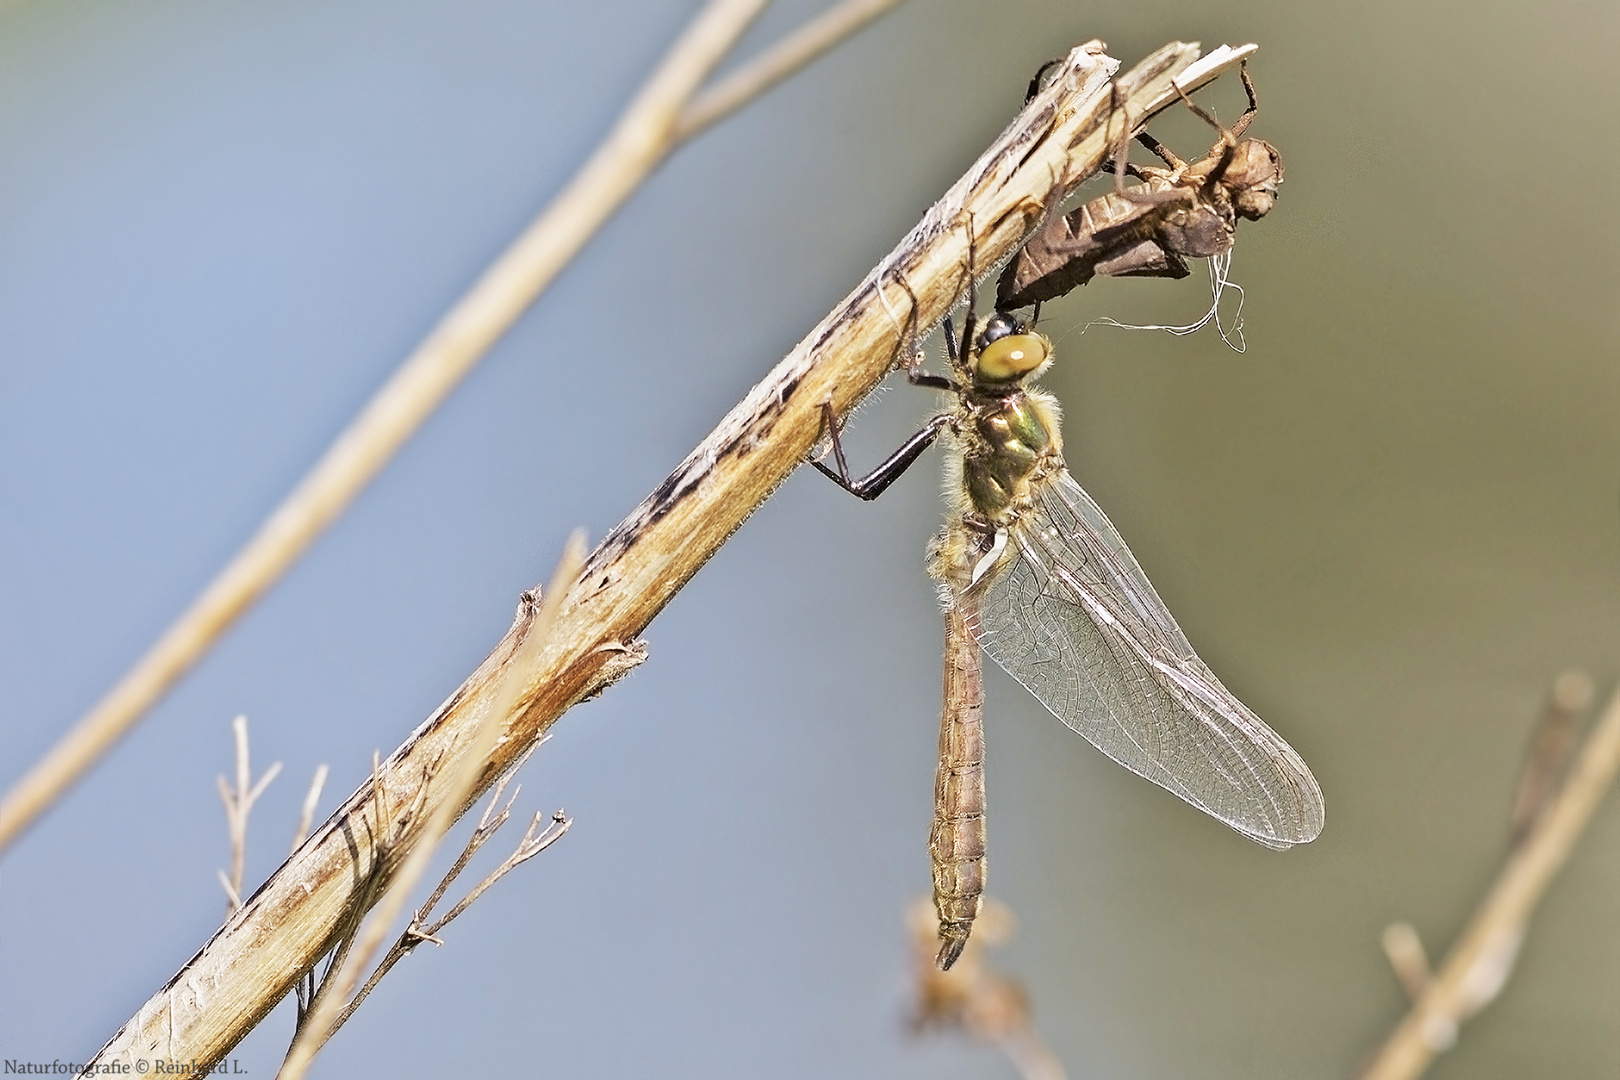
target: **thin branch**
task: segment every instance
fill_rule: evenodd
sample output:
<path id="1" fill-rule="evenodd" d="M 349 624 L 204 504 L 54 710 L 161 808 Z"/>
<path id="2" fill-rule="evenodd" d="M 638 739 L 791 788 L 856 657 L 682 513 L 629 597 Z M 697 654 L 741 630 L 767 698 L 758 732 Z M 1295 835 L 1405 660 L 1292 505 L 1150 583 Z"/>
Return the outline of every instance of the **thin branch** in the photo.
<path id="1" fill-rule="evenodd" d="M 309 789 L 302 805 L 299 823 L 289 853 L 296 851 L 307 837 L 314 818 L 315 809 L 329 772 L 328 765 L 323 763 L 317 767 Z"/>
<path id="2" fill-rule="evenodd" d="M 700 100 L 701 114 L 687 112 L 700 85 L 762 9 L 767 0 L 710 0 L 638 93 L 611 132 L 573 179 L 450 309 L 219 574 L 100 701 L 0 799 L 0 853 L 143 716 L 282 575 L 347 507 L 608 219 L 680 143 L 832 45 L 831 32 L 853 33 L 878 12 L 837 9 L 811 25 L 823 27 L 812 42 L 796 35 L 724 81 Z"/>
<path id="3" fill-rule="evenodd" d="M 495 786 L 490 795 L 489 804 L 458 858 L 417 912 L 413 925 L 422 921 L 438 904 L 449 887 L 459 876 L 477 852 L 509 820 L 511 808 L 521 789 L 521 785 L 514 789 L 511 797 L 503 807 L 500 802 L 512 774 L 510 770 Z"/>
<path id="4" fill-rule="evenodd" d="M 218 880 L 227 896 L 227 916 L 243 906 L 239 891 L 239 883 L 233 883 L 232 878 L 223 870 L 216 870 Z"/>
<path id="5" fill-rule="evenodd" d="M 692 137 L 736 109 L 762 95 L 778 83 L 898 5 L 903 0 L 843 0 L 764 52 L 692 98 L 676 120 L 673 137 L 679 142 Z"/>
<path id="6" fill-rule="evenodd" d="M 1072 51 L 1054 78 L 881 263 L 752 391 L 654 492 L 604 539 L 567 595 L 523 695 L 501 719 L 505 729 L 479 779 L 486 789 L 527 753 L 564 711 L 602 691 L 646 658 L 637 635 L 803 459 L 821 436 L 824 402 L 846 413 L 890 370 L 910 320 L 922 331 L 938 322 L 960 298 L 969 245 L 987 274 L 1038 226 L 1057 182 L 1070 189 L 1095 172 L 1111 148 L 1103 131 L 1116 64 L 1095 41 Z M 513 627 L 477 669 L 383 764 L 376 778 L 351 796 L 211 940 L 105 1046 L 94 1061 L 181 1060 L 207 1066 L 218 1060 L 340 940 L 355 903 L 356 882 L 370 882 L 379 854 L 366 845 L 373 787 L 387 787 L 397 803 L 412 801 L 430 784 L 429 805 L 444 800 L 442 769 L 423 765 L 466 757 L 480 719 L 492 709 L 508 671 L 532 631 L 537 603 L 526 593 Z M 1191 91 L 1235 67 L 1255 48 L 1220 49 L 1200 61 L 1197 46 L 1176 43 L 1156 52 L 1119 81 L 1137 126 L 1179 101 L 1171 80 Z M 210 988 L 204 1001 L 190 992 L 192 985 Z"/>
<path id="7" fill-rule="evenodd" d="M 443 944 L 429 934 L 418 931 L 419 924 L 438 903 L 476 853 L 509 819 L 511 805 L 516 800 L 517 788 L 509 801 L 496 812 L 512 772 L 508 771 L 490 793 L 489 803 L 461 853 L 422 906 L 416 911 L 409 925 L 351 1000 L 344 1007 L 332 1025 L 332 1033 L 336 1033 L 396 962 L 423 940 L 433 940 L 435 944 Z"/>
<path id="8" fill-rule="evenodd" d="M 1405 922 L 1396 922 L 1387 926 L 1381 937 L 1380 942 L 1394 974 L 1411 1002 L 1418 1002 L 1429 986 L 1432 974 L 1427 954 L 1416 928 Z"/>
<path id="9" fill-rule="evenodd" d="M 490 803 L 459 857 L 416 913 L 405 936 L 415 932 L 442 899 L 449 887 L 459 876 L 476 853 L 509 820 L 511 807 L 515 802 L 522 785 L 514 789 L 511 797 L 498 813 L 494 812 L 506 787 L 508 777 L 503 777 L 492 792 Z M 431 936 L 449 920 L 445 920 L 425 932 Z M 520 851 L 529 838 L 527 833 L 519 846 Z"/>
<path id="10" fill-rule="evenodd" d="M 448 886 L 463 869 L 475 848 L 471 841 L 456 865 L 441 882 L 433 897 L 420 909 L 407 928 L 333 1024 L 333 1032 L 339 1029 L 361 1005 L 380 981 L 396 963 L 424 941 L 439 945 L 443 944 L 437 935 L 507 873 L 545 850 L 568 831 L 573 821 L 560 809 L 551 815 L 549 826 L 537 835 L 536 830 L 546 816 L 537 812 L 515 852 L 446 914 L 426 927 L 422 922 Z M 504 810 L 491 832 L 506 820 L 508 811 Z"/>
<path id="11" fill-rule="evenodd" d="M 1590 706 L 1595 690 L 1592 681 L 1584 672 L 1572 669 L 1561 673 L 1555 681 L 1547 702 L 1537 722 L 1521 772 L 1511 817 L 1512 844 L 1522 843 L 1548 804 L 1574 747 L 1576 719 Z"/>
<path id="12" fill-rule="evenodd" d="M 584 536 L 577 531 L 569 540 L 532 625 L 532 631 L 517 650 L 487 714 L 475 726 L 467 753 L 451 766 L 449 775 L 443 778 L 443 790 L 399 870 L 382 895 L 348 957 L 322 983 L 278 1074 L 281 1080 L 301 1080 L 317 1052 L 330 1037 L 361 976 L 436 853 L 440 842 L 472 794 L 501 730 L 502 722 L 529 687 L 537 656 L 544 647 L 568 589 L 576 580 L 584 559 Z M 393 837 L 388 857 L 404 844 L 404 835 Z M 416 831 L 415 814 L 398 826 Z M 425 800 L 428 783 L 419 788 Z M 378 865 L 392 861 L 385 856 Z"/>
<path id="13" fill-rule="evenodd" d="M 1437 1053 L 1452 1046 L 1461 1023 L 1494 998 L 1510 972 L 1531 917 L 1546 888 L 1567 859 L 1575 843 L 1620 768 L 1620 693 L 1618 689 L 1605 707 L 1578 754 L 1563 785 L 1513 851 L 1439 971 L 1429 981 L 1419 997 L 1361 1074 L 1362 1080 L 1409 1080 L 1424 1072 Z"/>
<path id="14" fill-rule="evenodd" d="M 460 915 L 506 874 L 545 850 L 559 839 L 571 828 L 572 820 L 559 808 L 548 819 L 540 813 L 536 814 L 518 847 L 511 856 L 485 878 L 447 913 L 421 931 L 422 936 L 427 937 L 438 934 L 443 928 Z M 537 833 L 540 823 L 547 820 L 551 823 L 542 831 Z"/>
<path id="15" fill-rule="evenodd" d="M 281 770 L 281 762 L 275 762 L 255 785 L 251 779 L 248 726 L 246 717 L 238 715 L 232 723 L 235 748 L 236 782 L 233 790 L 223 775 L 217 776 L 217 788 L 225 811 L 231 845 L 231 869 L 229 875 L 220 870 L 220 880 L 228 897 L 227 918 L 241 907 L 242 882 L 245 869 L 245 852 L 247 827 L 253 805 Z"/>

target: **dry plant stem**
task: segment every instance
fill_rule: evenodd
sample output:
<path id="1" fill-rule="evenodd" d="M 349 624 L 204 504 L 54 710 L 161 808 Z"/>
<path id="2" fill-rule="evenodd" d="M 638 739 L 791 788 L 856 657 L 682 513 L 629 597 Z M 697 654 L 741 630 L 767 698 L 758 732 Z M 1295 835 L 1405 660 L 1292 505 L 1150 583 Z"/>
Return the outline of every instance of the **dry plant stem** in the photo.
<path id="1" fill-rule="evenodd" d="M 872 21 L 898 6 L 901 0 L 844 0 L 694 97 L 677 120 L 673 135 L 675 141 L 684 141 L 766 91 Z"/>
<path id="2" fill-rule="evenodd" d="M 1422 1074 L 1463 1020 L 1482 1005 L 1480 986 L 1489 987 L 1501 977 L 1500 960 L 1515 954 L 1534 909 L 1620 768 L 1620 693 L 1610 699 L 1579 752 L 1565 782 L 1510 857 L 1439 971 L 1434 974 L 1421 996 L 1361 1073 L 1362 1080 L 1409 1080 Z"/>
<path id="3" fill-rule="evenodd" d="M 557 624 L 540 653 L 533 692 L 516 703 L 479 781 L 487 788 L 574 703 L 599 693 L 645 657 L 636 637 L 679 589 L 803 459 L 819 439 L 826 400 L 845 415 L 890 369 L 906 327 L 911 292 L 918 298 L 917 327 L 933 326 L 959 298 L 971 229 L 978 265 L 988 273 L 1038 226 L 1054 180 L 1070 188 L 1094 173 L 1109 151 L 1103 128 L 1115 63 L 1094 42 L 1071 53 L 1063 70 L 883 261 L 752 391 L 653 493 L 604 539 L 563 601 Z M 423 764 L 464 757 L 478 718 L 492 710 L 505 671 L 531 631 L 535 604 L 526 596 L 513 627 L 473 674 L 383 764 L 375 781 L 354 794 L 166 986 L 159 990 L 98 1054 L 96 1062 L 177 1059 L 207 1064 L 218 1060 L 338 941 L 362 883 L 393 869 L 365 839 L 379 833 L 371 787 L 388 786 L 392 804 L 411 803 L 428 777 L 444 774 Z M 1236 65 L 1254 49 L 1221 50 L 1194 65 L 1198 47 L 1176 43 L 1157 52 L 1120 81 L 1137 125 L 1179 100 L 1169 84 L 1176 77 L 1190 92 Z"/>
<path id="4" fill-rule="evenodd" d="M 475 726 L 464 754 L 452 764 L 425 826 L 365 924 L 347 958 L 321 984 L 278 1075 L 282 1080 L 299 1080 L 333 1031 L 364 971 L 433 858 L 442 839 L 478 786 L 484 763 L 489 760 L 504 721 L 520 698 L 534 693 L 535 662 L 557 618 L 564 596 L 577 577 L 584 558 L 584 535 L 577 531 L 569 540 L 526 637 L 515 651 L 489 709 Z"/>
<path id="5" fill-rule="evenodd" d="M 715 89 L 721 93 L 695 119 L 685 111 L 703 81 L 763 7 L 767 0 L 711 0 L 674 46 L 582 170 L 448 312 L 230 562 L 116 685 L 0 801 L 0 853 L 133 725 L 296 560 L 383 467 L 612 214 L 681 141 L 749 99 L 737 77 L 746 76 L 757 94 L 817 54 L 804 48 L 747 67 Z M 877 12 L 840 22 L 851 33 Z M 833 44 L 822 34 L 819 49 Z"/>
<path id="6" fill-rule="evenodd" d="M 228 876 L 221 872 L 220 879 L 228 896 L 227 917 L 241 906 L 241 894 L 245 863 L 246 833 L 252 806 L 278 774 L 282 766 L 280 762 L 274 763 L 255 785 L 251 781 L 248 727 L 246 716 L 237 716 L 232 724 L 235 747 L 236 781 L 234 790 L 221 775 L 217 777 L 217 787 L 226 814 L 231 847 L 231 869 Z"/>
<path id="7" fill-rule="evenodd" d="M 1381 936 L 1381 944 L 1394 974 L 1411 1002 L 1418 1001 L 1428 986 L 1432 975 L 1427 955 L 1417 931 L 1409 923 L 1397 922 L 1389 925 Z"/>
<path id="8" fill-rule="evenodd" d="M 1555 790 L 1557 780 L 1564 770 L 1573 747 L 1577 719 L 1590 705 L 1595 689 L 1590 678 L 1583 672 L 1571 669 L 1561 673 L 1555 681 L 1550 696 L 1537 722 L 1521 773 L 1511 817 L 1512 843 L 1519 844 L 1529 832 Z"/>

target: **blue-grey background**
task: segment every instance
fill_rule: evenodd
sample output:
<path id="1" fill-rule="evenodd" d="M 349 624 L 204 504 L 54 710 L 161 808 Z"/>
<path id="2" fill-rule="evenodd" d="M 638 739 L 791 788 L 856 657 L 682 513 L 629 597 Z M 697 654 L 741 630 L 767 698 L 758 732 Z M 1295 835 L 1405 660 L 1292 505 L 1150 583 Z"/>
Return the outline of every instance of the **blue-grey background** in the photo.
<path id="1" fill-rule="evenodd" d="M 997 671 L 989 678 L 992 890 L 1019 915 L 1021 934 L 993 960 L 1026 981 L 1041 1029 L 1077 1078 L 1346 1076 L 1403 1009 L 1376 941 L 1386 922 L 1406 917 L 1443 951 L 1501 860 L 1509 795 L 1529 724 L 1557 670 L 1583 664 L 1606 686 L 1620 671 L 1620 376 L 1616 376 L 1613 3 L 1192 4 L 917 1 L 675 155 L 287 579 L 5 861 L 0 899 L 0 1058 L 83 1060 L 177 969 L 221 920 L 226 837 L 213 779 L 231 768 L 230 718 L 250 717 L 256 766 L 286 765 L 252 818 L 250 889 L 283 858 L 307 777 L 331 763 L 323 815 L 460 682 L 506 629 L 519 592 L 547 575 L 569 530 L 601 537 L 883 255 L 1010 118 L 1036 65 L 1093 36 L 1128 64 L 1170 39 L 1259 43 L 1260 134 L 1283 148 L 1288 178 L 1274 216 L 1243 227 L 1234 274 L 1248 290 L 1248 348 L 1083 326 L 1098 315 L 1165 323 L 1200 310 L 1202 282 L 1099 282 L 1049 309 L 1072 471 L 1112 515 L 1205 659 L 1312 764 L 1329 800 L 1321 841 L 1285 856 L 1264 851 L 1109 763 Z M 11 2 L 0 10 L 0 777 L 8 785 L 95 700 L 229 557 L 444 309 L 577 167 L 695 8 L 693 2 Z M 762 509 L 649 628 L 650 663 L 563 722 L 525 771 L 521 812 L 567 807 L 576 828 L 397 970 L 319 1059 L 315 1075 L 986 1076 L 1011 1072 L 994 1051 L 957 1037 L 911 1039 L 903 908 L 924 892 L 940 644 L 921 548 L 940 517 L 934 457 L 877 504 L 862 505 L 805 469 Z M 1538 914 L 1513 982 L 1433 1072 L 1438 1077 L 1613 1077 L 1620 1068 L 1620 805 L 1610 798 Z M 859 414 L 855 455 L 872 462 L 928 414 L 929 397 L 901 387 Z M 285 1005 L 238 1048 L 249 1075 L 272 1075 L 291 1031 Z M 739 50 L 747 56 L 819 9 L 798 1 L 773 8 Z M 1154 129 L 1192 157 L 1210 133 L 1180 114 Z M 1242 107 L 1235 80 L 1205 95 L 1228 117 Z"/>

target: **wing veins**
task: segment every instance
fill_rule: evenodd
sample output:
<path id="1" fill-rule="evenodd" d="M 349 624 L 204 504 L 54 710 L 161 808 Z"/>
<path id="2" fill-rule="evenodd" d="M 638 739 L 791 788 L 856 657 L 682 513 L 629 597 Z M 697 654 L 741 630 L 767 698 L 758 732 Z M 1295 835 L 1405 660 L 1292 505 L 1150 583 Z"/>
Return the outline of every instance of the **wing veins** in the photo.
<path id="1" fill-rule="evenodd" d="M 1321 825 L 1321 793 L 1306 767 L 1292 748 L 1236 699 L 1200 660 L 1103 512 L 1066 472 L 1039 485 L 1039 510 L 1012 526 L 1017 555 L 986 583 L 986 601 L 999 603 L 998 611 L 983 610 L 973 629 L 986 651 L 1038 697 L 1047 708 L 1117 761 L 1263 844 L 1280 848 L 1314 838 Z M 1083 613 L 1083 624 L 1062 613 L 1065 608 Z M 1085 640 L 1093 635 L 1101 648 L 1088 651 Z"/>

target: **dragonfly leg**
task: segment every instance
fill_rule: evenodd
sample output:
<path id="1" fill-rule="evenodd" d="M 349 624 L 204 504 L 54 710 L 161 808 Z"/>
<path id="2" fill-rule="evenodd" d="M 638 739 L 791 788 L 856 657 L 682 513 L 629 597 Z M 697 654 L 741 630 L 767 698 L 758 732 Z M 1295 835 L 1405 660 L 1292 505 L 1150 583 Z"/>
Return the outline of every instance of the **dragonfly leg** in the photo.
<path id="1" fill-rule="evenodd" d="M 960 392 L 961 386 L 949 378 L 932 374 L 921 370 L 920 363 L 914 368 L 908 368 L 907 375 L 908 382 L 912 385 L 922 388 L 942 390 L 952 392 Z"/>
<path id="2" fill-rule="evenodd" d="M 925 388 L 943 390 L 955 393 L 961 391 L 961 386 L 953 380 L 923 371 L 923 365 L 926 360 L 926 353 L 916 340 L 918 300 L 915 294 L 903 276 L 898 276 L 897 281 L 911 299 L 911 309 L 902 335 L 903 339 L 900 348 L 905 348 L 908 343 L 912 346 L 909 360 L 906 367 L 906 376 L 911 385 Z M 951 340 L 951 328 L 948 319 L 945 324 L 948 342 Z"/>
<path id="3" fill-rule="evenodd" d="M 1062 61 L 1061 57 L 1047 61 L 1039 67 L 1029 83 L 1024 102 L 1026 106 L 1034 99 L 1037 94 L 1049 84 L 1043 81 Z"/>
<path id="4" fill-rule="evenodd" d="M 954 342 L 949 318 L 945 319 L 946 340 L 952 354 L 952 364 L 959 372 L 968 373 L 968 351 L 972 349 L 976 330 L 976 247 L 972 215 L 968 214 L 968 247 L 966 263 L 967 281 L 966 288 L 967 310 L 964 319 L 960 343 Z"/>
<path id="5" fill-rule="evenodd" d="M 1244 61 L 1240 66 L 1240 77 L 1246 93 L 1248 106 L 1231 128 L 1226 128 L 1212 115 L 1197 105 L 1177 86 L 1176 89 L 1190 109 L 1218 131 L 1221 139 L 1212 150 L 1219 149 L 1221 157 L 1208 174 L 1202 189 L 1206 198 L 1210 197 L 1221 184 L 1225 173 L 1233 162 L 1239 139 L 1247 129 L 1258 110 L 1257 98 L 1253 82 L 1249 75 Z"/>
<path id="6" fill-rule="evenodd" d="M 1257 98 L 1253 82 L 1247 71 L 1245 59 L 1240 66 L 1240 78 L 1247 95 L 1248 106 L 1246 110 L 1232 126 L 1230 133 L 1234 139 L 1240 138 L 1247 129 L 1258 109 Z"/>
<path id="7" fill-rule="evenodd" d="M 951 414 L 938 414 L 867 476 L 858 479 L 852 478 L 841 442 L 841 420 L 830 399 L 821 404 L 837 468 L 836 472 L 819 460 L 810 461 L 814 467 L 847 491 L 866 501 L 875 499 L 916 461 L 951 421 Z M 923 371 L 926 355 L 916 340 L 918 300 L 908 283 L 902 275 L 896 280 L 911 299 L 911 309 L 901 333 L 900 349 L 912 346 L 906 369 L 907 380 L 913 386 L 959 393 L 962 388 L 955 380 Z M 945 324 L 948 336 L 950 327 L 948 318 Z"/>
<path id="8" fill-rule="evenodd" d="M 1220 158 L 1208 175 L 1203 185 L 1206 195 L 1213 192 L 1220 184 L 1225 172 L 1232 162 L 1238 143 L 1237 138 L 1247 127 L 1257 109 L 1252 80 L 1247 75 L 1245 62 L 1240 69 L 1250 105 L 1237 124 L 1231 130 L 1224 126 L 1216 117 L 1192 100 L 1179 84 L 1171 84 L 1184 103 L 1191 111 L 1215 129 L 1221 137 L 1216 146 L 1220 148 Z"/>
<path id="9" fill-rule="evenodd" d="M 1109 120 L 1110 130 L 1114 111 L 1120 112 L 1123 126 L 1117 141 L 1112 170 L 1115 194 L 1139 205 L 1153 205 L 1180 200 L 1181 194 L 1174 189 L 1157 192 L 1150 192 L 1141 187 L 1127 188 L 1124 183 L 1126 175 L 1146 181 L 1150 175 L 1128 161 L 1130 126 L 1128 110 L 1118 105 L 1119 83 L 1115 81 L 1110 84 L 1111 98 Z M 1185 164 L 1149 134 L 1142 132 L 1136 138 L 1175 169 Z M 1089 246 L 1092 242 L 1092 237 L 1085 237 L 1083 243 Z M 1057 245 L 1053 245 L 1053 250 L 1061 250 Z"/>
<path id="10" fill-rule="evenodd" d="M 1138 142 L 1157 156 L 1173 169 L 1180 169 L 1185 168 L 1187 163 L 1172 152 L 1148 132 L 1142 131 L 1136 137 Z M 1132 166 L 1127 167 L 1136 174 L 1141 175 L 1139 170 Z"/>
<path id="11" fill-rule="evenodd" d="M 857 479 L 851 478 L 841 443 L 839 416 L 829 400 L 822 405 L 837 466 L 837 472 L 816 459 L 810 462 L 815 468 L 850 493 L 866 501 L 875 499 L 916 461 L 937 437 L 939 433 L 952 419 L 951 414 L 940 414 L 931 420 L 867 476 Z"/>

